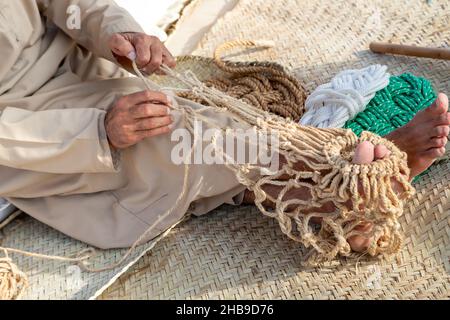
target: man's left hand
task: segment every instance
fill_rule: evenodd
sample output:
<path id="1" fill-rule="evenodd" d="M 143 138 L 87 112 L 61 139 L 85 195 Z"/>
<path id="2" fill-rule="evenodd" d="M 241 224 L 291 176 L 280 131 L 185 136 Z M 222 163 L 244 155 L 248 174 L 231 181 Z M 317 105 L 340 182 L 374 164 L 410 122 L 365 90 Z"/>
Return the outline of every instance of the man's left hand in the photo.
<path id="1" fill-rule="evenodd" d="M 114 54 L 120 57 L 126 57 L 130 60 L 135 60 L 137 65 L 141 70 L 150 75 L 158 71 L 161 65 L 164 64 L 172 68 L 176 65 L 175 60 L 169 51 L 157 37 L 147 35 L 143 33 L 117 33 L 110 38 L 109 45 L 110 48 Z"/>

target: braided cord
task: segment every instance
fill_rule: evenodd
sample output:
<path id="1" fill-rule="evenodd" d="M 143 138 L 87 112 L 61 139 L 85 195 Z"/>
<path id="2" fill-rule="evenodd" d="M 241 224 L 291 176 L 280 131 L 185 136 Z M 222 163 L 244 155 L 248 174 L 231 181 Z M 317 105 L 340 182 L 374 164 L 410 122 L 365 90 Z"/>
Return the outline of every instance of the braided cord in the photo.
<path id="1" fill-rule="evenodd" d="M 385 136 L 398 128 L 403 126 L 413 119 L 416 113 L 432 104 L 437 97 L 430 82 L 424 78 L 416 77 L 408 73 L 397 76 L 390 77 L 390 84 L 385 88 L 377 92 L 375 96 L 370 102 L 365 110 L 361 112 L 354 118 L 346 122 L 344 128 L 351 129 L 356 135 L 360 136 L 363 131 L 368 131 L 381 136 Z"/>

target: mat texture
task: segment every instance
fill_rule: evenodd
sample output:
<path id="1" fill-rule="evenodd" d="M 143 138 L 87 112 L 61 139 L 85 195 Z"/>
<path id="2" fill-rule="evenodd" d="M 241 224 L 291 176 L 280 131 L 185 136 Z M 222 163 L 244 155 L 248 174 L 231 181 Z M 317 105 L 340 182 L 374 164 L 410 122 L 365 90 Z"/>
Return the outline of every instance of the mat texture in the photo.
<path id="1" fill-rule="evenodd" d="M 212 299 L 216 298 L 247 299 L 319 299 L 367 298 L 390 299 L 448 299 L 450 295 L 450 215 L 450 162 L 439 162 L 417 185 L 417 194 L 407 207 L 401 222 L 406 238 L 403 250 L 390 261 L 378 261 L 362 257 L 359 262 L 340 260 L 317 269 L 303 269 L 300 264 L 304 250 L 284 237 L 276 224 L 251 207 L 224 207 L 204 217 L 191 219 L 177 228 L 103 294 L 101 299 Z M 448 47 L 450 7 L 448 1 L 349 1 L 240 0 L 239 4 L 213 27 L 194 54 L 210 57 L 216 46 L 232 39 L 275 40 L 276 47 L 267 51 L 256 50 L 231 54 L 229 58 L 242 61 L 263 60 L 276 61 L 291 68 L 304 83 L 309 91 L 332 78 L 338 72 L 347 68 L 359 68 L 375 63 L 387 64 L 392 74 L 408 72 L 430 79 L 436 90 L 450 93 L 450 62 L 424 59 L 376 55 L 367 50 L 370 41 L 388 41 L 427 46 Z M 196 64 L 195 71 L 203 76 L 216 73 L 206 60 L 197 59 L 193 62 L 182 61 L 180 69 Z"/>
<path id="2" fill-rule="evenodd" d="M 21 298 L 28 300 L 81 300 L 94 299 L 141 258 L 146 253 L 153 248 L 155 244 L 168 233 L 164 233 L 152 241 L 137 248 L 123 264 L 111 270 L 96 273 L 84 272 L 76 265 L 68 263 L 27 257 L 15 254 L 10 254 L 13 261 L 28 277 L 29 285 Z M 57 231 L 18 211 L 19 215 L 5 226 L 0 225 L 0 245 L 6 247 L 29 251 L 35 253 L 55 256 L 72 257 L 91 247 L 64 235 Z M 90 268 L 102 268 L 120 260 L 127 250 L 99 250 L 91 260 Z"/>

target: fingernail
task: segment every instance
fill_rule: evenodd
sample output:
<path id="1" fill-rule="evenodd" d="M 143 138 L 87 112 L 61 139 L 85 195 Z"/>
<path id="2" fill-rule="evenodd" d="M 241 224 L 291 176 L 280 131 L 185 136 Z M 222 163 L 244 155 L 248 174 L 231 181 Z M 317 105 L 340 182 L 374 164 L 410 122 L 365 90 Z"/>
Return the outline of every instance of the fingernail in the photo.
<path id="1" fill-rule="evenodd" d="M 136 52 L 135 51 L 131 51 L 127 56 L 128 59 L 132 61 L 135 61 L 137 57 L 136 54 Z"/>
<path id="2" fill-rule="evenodd" d="M 173 124 L 168 125 L 170 131 L 173 131 L 175 128 L 175 123 L 171 123 Z"/>
<path id="3" fill-rule="evenodd" d="M 168 105 L 172 107 L 173 105 L 173 97 L 169 95 L 167 95 Z"/>

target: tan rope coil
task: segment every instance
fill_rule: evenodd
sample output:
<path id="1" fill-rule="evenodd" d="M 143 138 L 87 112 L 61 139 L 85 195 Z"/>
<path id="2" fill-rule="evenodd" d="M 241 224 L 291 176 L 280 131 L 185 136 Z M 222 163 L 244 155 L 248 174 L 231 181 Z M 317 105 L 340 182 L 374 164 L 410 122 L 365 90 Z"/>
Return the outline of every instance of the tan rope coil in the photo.
<path id="1" fill-rule="evenodd" d="M 254 62 L 247 64 L 227 62 L 222 59 L 223 53 L 234 48 L 241 47 L 253 47 L 257 46 L 270 47 L 272 43 L 260 41 L 238 40 L 225 43 L 218 47 L 214 54 L 214 60 L 219 69 L 229 74 L 229 77 L 222 77 L 208 80 L 203 83 L 208 86 L 215 88 L 234 98 L 239 99 L 262 110 L 271 112 L 286 118 L 290 118 L 297 122 L 304 113 L 304 106 L 306 98 L 306 91 L 298 79 L 285 72 L 284 68 L 276 63 L 266 62 Z M 181 97 L 203 104 L 208 103 L 200 97 L 190 92 L 184 92 L 177 94 Z"/>

